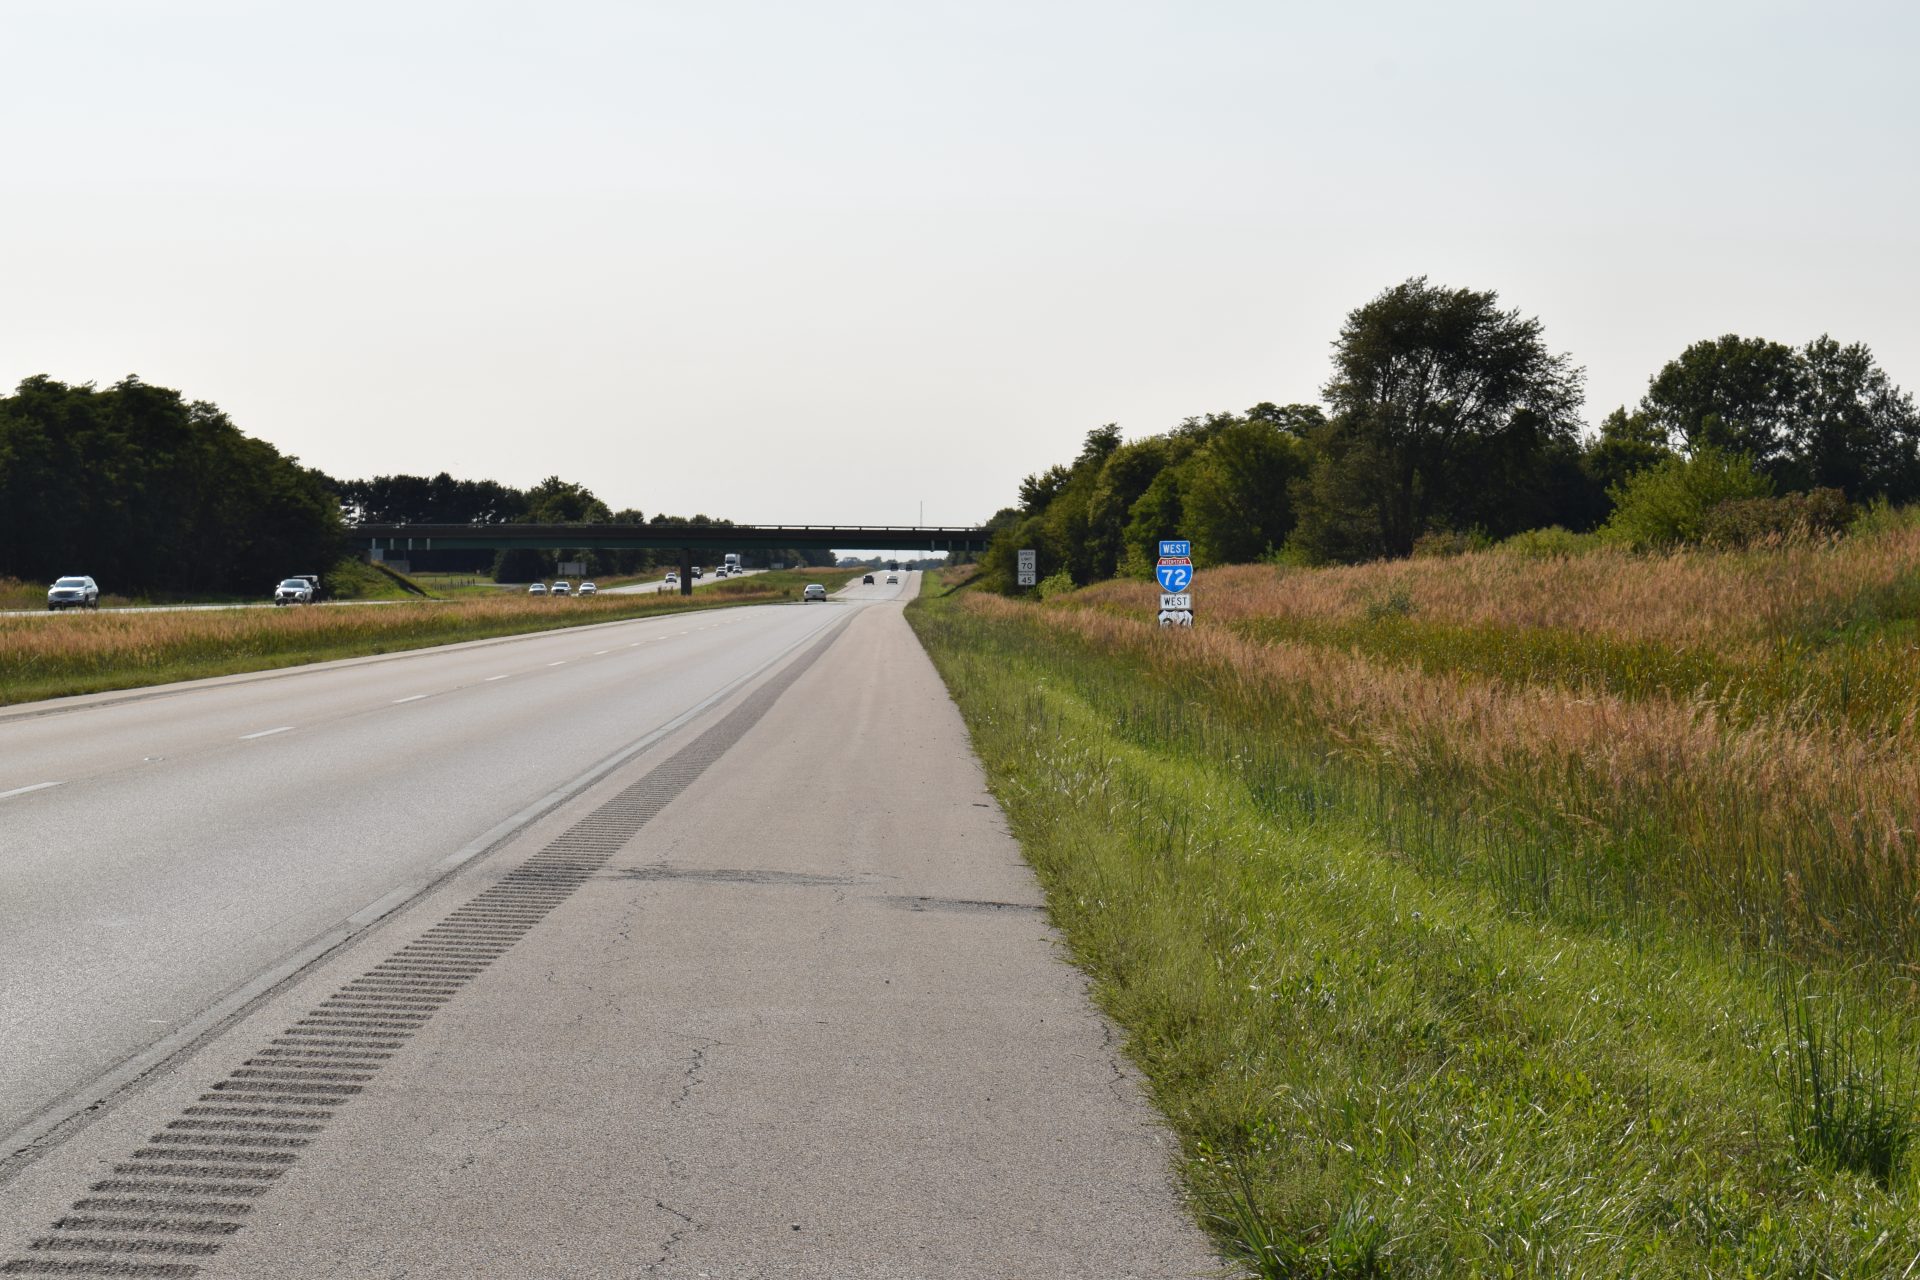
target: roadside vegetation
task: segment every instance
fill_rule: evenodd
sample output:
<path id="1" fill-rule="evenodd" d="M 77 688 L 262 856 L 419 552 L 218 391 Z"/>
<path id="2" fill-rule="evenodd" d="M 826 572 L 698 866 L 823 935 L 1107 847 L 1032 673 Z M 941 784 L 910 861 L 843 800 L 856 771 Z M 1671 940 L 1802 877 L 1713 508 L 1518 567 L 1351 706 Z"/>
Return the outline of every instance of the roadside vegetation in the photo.
<path id="1" fill-rule="evenodd" d="M 1258 1275 L 1274 1277 L 1632 1276 L 1849 1277 L 1920 1275 L 1920 916 L 1920 635 L 1920 527 L 1888 510 L 1837 535 L 1642 554 L 1612 539 L 1530 539 L 1464 554 L 1315 569 L 1257 563 L 1201 573 L 1194 630 L 1154 626 L 1151 584 L 1115 581 L 1020 602 L 974 590 L 923 598 L 908 612 L 954 694 L 1060 925 L 1179 1133 L 1196 1205 L 1230 1251 Z"/>
<path id="2" fill-rule="evenodd" d="M 597 596 L 571 599 L 531 598 L 517 592 L 445 601 L 420 600 L 366 607 L 300 607 L 155 613 L 69 612 L 51 616 L 0 617 L 0 705 L 310 663 L 689 610 L 798 600 L 803 583 L 817 581 L 836 591 L 855 571 L 817 569 L 755 576 L 697 591 L 690 600 L 675 593 Z"/>

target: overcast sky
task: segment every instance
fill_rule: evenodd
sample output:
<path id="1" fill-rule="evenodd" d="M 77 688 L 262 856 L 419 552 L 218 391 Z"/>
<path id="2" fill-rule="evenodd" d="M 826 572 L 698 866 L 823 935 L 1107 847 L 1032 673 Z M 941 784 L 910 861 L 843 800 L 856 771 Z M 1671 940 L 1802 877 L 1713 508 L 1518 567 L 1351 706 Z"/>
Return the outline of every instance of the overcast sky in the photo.
<path id="1" fill-rule="evenodd" d="M 1640 395 L 1650 375 L 1691 341 L 1733 331 L 1797 344 L 1821 333 L 1868 343 L 1897 382 L 1920 391 L 1920 4 L 1693 0 L 1180 3 L 878 2 L 515 3 L 0 0 L 0 383 L 35 374 L 107 384 L 129 373 L 221 404 L 245 430 L 337 476 L 447 471 L 526 485 L 552 472 L 584 482 L 613 506 L 771 522 L 974 521 L 1013 501 L 1020 476 L 1072 456 L 1087 429 L 1111 420 L 1138 437 L 1207 411 L 1316 399 L 1343 315 L 1404 277 L 1497 291 L 1589 370 L 1588 420 Z"/>

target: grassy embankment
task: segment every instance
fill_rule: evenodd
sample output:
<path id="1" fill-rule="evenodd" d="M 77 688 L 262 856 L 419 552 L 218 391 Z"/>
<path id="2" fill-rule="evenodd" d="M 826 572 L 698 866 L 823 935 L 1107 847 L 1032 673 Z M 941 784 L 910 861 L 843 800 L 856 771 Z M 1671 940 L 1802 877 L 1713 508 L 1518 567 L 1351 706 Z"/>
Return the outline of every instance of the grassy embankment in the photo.
<path id="1" fill-rule="evenodd" d="M 1916 1095 L 1920 768 L 1914 616 L 1920 604 L 1920 531 L 1897 529 L 1836 544 L 1737 554 L 1530 560 L 1504 553 L 1314 572 L 1248 566 L 1200 575 L 1201 627 L 1171 635 L 1150 624 L 1151 585 L 1108 583 L 1038 606 L 967 593 L 909 610 L 955 695 L 1059 922 L 1179 1132 L 1198 1206 L 1236 1254 L 1263 1276 L 1887 1276 L 1920 1274 L 1920 1095 Z"/>
<path id="2" fill-rule="evenodd" d="M 305 607 L 155 613 L 69 612 L 49 617 L 0 618 L 0 705 L 74 694 L 135 687 L 688 610 L 796 600 L 804 583 L 818 581 L 836 591 L 855 571 L 823 569 L 758 575 L 699 592 L 689 600 L 676 594 L 603 595 L 585 599 L 552 599 L 515 594 L 444 601 L 417 601 L 371 607 Z"/>

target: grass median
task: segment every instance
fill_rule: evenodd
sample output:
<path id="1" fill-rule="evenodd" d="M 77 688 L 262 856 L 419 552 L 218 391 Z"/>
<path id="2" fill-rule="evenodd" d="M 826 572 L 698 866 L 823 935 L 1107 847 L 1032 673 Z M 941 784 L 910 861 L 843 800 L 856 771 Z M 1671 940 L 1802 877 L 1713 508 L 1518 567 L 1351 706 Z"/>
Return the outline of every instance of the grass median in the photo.
<path id="1" fill-rule="evenodd" d="M 816 581 L 835 591 L 858 571 L 822 570 L 760 574 L 685 597 L 675 594 L 604 595 L 570 599 L 530 598 L 523 595 L 356 606 L 213 610 L 150 613 L 72 612 L 49 616 L 0 617 L 0 705 L 276 668 L 685 611 L 798 600 L 803 584 Z"/>
<path id="2" fill-rule="evenodd" d="M 1040 607 L 969 594 L 917 601 L 908 613 L 941 670 L 1061 927 L 1183 1141 L 1183 1172 L 1202 1215 L 1232 1254 L 1262 1277 L 1726 1276 L 1857 1277 L 1920 1274 L 1911 926 L 1890 914 L 1912 861 L 1877 845 L 1876 803 L 1899 805 L 1898 746 L 1882 716 L 1796 699 L 1780 713 L 1716 718 L 1657 687 L 1618 702 L 1583 681 L 1564 691 L 1528 663 L 1407 661 L 1392 642 L 1453 579 L 1486 578 L 1488 600 L 1512 596 L 1499 565 L 1401 567 L 1414 606 L 1375 610 L 1375 653 L 1342 628 L 1365 623 L 1376 583 L 1245 570 L 1283 583 L 1268 621 L 1324 588 L 1330 642 L 1252 637 L 1255 609 L 1189 634 L 1165 634 L 1145 619 L 1150 586 L 1117 583 Z M 1824 773 L 1814 750 L 1779 752 L 1789 730 L 1855 750 Z M 1709 578 L 1753 568 L 1732 560 L 1681 567 Z M 1530 627 L 1564 621 L 1530 617 L 1489 643 L 1491 656 Z M 1780 608 L 1779 593 L 1747 598 L 1751 614 Z M 1625 607 L 1641 640 L 1656 642 L 1647 616 Z M 1886 563 L 1895 580 L 1911 566 L 1910 547 Z M 1567 594 L 1565 607 L 1592 607 L 1592 590 Z"/>

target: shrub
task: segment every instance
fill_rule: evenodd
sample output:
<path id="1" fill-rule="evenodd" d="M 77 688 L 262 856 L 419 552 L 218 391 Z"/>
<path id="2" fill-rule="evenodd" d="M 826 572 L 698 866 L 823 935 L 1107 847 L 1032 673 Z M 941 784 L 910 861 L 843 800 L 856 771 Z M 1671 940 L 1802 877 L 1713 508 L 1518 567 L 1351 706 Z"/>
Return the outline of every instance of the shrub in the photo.
<path id="1" fill-rule="evenodd" d="M 1503 553 L 1534 560 L 1575 557 L 1588 554 L 1599 549 L 1602 544 L 1599 536 L 1589 533 L 1575 533 L 1557 525 L 1520 532 L 1498 543 L 1495 549 Z"/>
<path id="2" fill-rule="evenodd" d="M 1724 501 L 1770 497 L 1773 482 L 1756 472 L 1747 456 L 1704 446 L 1688 457 L 1672 457 L 1638 472 L 1608 493 L 1617 506 L 1601 532 L 1602 538 L 1638 549 L 1658 549 L 1701 542 L 1709 513 Z"/>
<path id="3" fill-rule="evenodd" d="M 1077 586 L 1070 573 L 1064 568 L 1041 580 L 1035 589 L 1041 601 L 1047 600 L 1074 590 Z"/>
<path id="4" fill-rule="evenodd" d="M 1849 531 L 1856 536 L 1872 536 L 1905 531 L 1920 527 L 1920 504 L 1896 506 L 1883 496 L 1876 498 L 1859 511 Z"/>
<path id="5" fill-rule="evenodd" d="M 1476 528 L 1465 532 L 1438 529 L 1429 531 L 1416 538 L 1411 549 L 1412 558 L 1444 558 L 1487 549 L 1492 545 L 1491 539 L 1481 530 Z"/>
<path id="6" fill-rule="evenodd" d="M 1364 615 L 1369 622 L 1377 622 L 1410 618 L 1416 612 L 1416 606 L 1409 591 L 1403 587 L 1396 587 L 1383 596 L 1367 602 Z"/>
<path id="7" fill-rule="evenodd" d="M 1718 503 L 1706 515 L 1701 540 L 1719 547 L 1744 547 L 1763 542 L 1843 533 L 1859 514 L 1841 490 L 1830 488 L 1819 488 L 1806 493 L 1793 493 L 1780 496 L 1730 499 Z"/>

